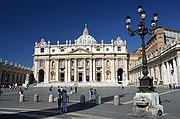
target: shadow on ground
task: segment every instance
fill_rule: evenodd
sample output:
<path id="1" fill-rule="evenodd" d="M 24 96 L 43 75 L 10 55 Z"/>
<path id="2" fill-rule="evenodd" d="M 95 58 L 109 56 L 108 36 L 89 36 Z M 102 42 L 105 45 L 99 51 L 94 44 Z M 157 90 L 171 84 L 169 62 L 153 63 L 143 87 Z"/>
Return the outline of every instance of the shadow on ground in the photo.
<path id="1" fill-rule="evenodd" d="M 2 119 L 17 119 L 15 118 L 22 119 L 30 119 L 30 118 L 32 119 L 31 115 L 37 115 L 37 118 L 35 117 L 32 118 L 36 119 L 41 119 L 47 117 L 52 117 L 54 116 L 67 119 L 71 119 L 71 117 L 79 117 L 75 115 L 69 115 L 71 114 L 66 115 L 67 113 L 80 111 L 90 109 L 96 106 L 99 106 L 93 102 L 87 101 L 89 102 L 85 102 L 85 104 L 77 103 L 73 104 L 68 106 L 68 112 L 66 113 L 60 113 L 57 108 L 43 109 L 44 110 L 35 111 L 19 112 L 13 113 L 15 114 L 1 114 L 0 117 Z M 109 97 L 105 97 L 101 99 L 102 101 L 102 103 L 109 102 L 107 101 L 112 101 L 114 97 L 115 96 L 107 96 Z M 7 110 L 0 110 L 0 111 L 13 112 L 13 110 L 9 110 L 11 109 Z M 119 97 L 123 97 L 129 93 L 125 94 L 119 95 Z M 79 118 L 81 118 L 80 116 Z"/>
<path id="2" fill-rule="evenodd" d="M 105 97 L 101 99 L 102 103 L 108 102 L 114 100 L 114 95 L 112 96 Z M 119 95 L 120 98 L 125 97 L 125 95 L 127 95 L 131 93 L 127 93 L 125 94 Z"/>

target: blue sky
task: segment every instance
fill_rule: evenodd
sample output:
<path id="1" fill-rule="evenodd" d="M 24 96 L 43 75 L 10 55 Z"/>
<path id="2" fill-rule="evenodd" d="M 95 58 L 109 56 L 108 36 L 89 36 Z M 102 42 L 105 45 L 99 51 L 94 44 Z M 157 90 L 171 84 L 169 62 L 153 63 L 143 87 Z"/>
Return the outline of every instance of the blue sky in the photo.
<path id="1" fill-rule="evenodd" d="M 179 15 L 180 7 L 180 0 L 0 0 L 0 57 L 4 60 L 12 61 L 16 63 L 30 67 L 32 67 L 33 61 L 33 57 L 34 47 L 35 41 L 40 42 L 41 38 L 43 38 L 47 41 L 51 41 L 51 44 L 56 44 L 57 40 L 60 40 L 60 43 L 65 43 L 65 40 L 73 40 L 78 38 L 82 33 L 85 24 L 88 24 L 89 34 L 93 36 L 97 40 L 98 44 L 103 39 L 105 43 L 110 43 L 111 39 L 115 39 L 119 36 L 123 39 L 127 41 L 127 45 L 128 51 L 132 53 L 139 47 L 141 47 L 141 42 L 139 36 L 129 37 L 127 31 L 125 27 L 126 26 L 125 21 L 127 15 L 131 16 L 132 22 L 132 26 L 136 29 L 139 22 L 139 15 L 137 12 L 137 6 L 142 5 L 147 14 L 146 25 L 150 29 L 150 22 L 153 16 L 152 14 L 156 12 L 159 14 L 159 24 L 160 26 L 177 30 L 180 30 L 180 13 Z M 146 41 L 151 37 L 147 35 L 146 37 Z"/>

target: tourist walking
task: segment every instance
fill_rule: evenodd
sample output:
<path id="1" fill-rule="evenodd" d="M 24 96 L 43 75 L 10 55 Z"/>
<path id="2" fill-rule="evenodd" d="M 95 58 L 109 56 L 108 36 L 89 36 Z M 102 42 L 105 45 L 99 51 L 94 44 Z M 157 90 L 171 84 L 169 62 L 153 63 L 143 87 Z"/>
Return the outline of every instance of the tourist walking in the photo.
<path id="1" fill-rule="evenodd" d="M 93 91 L 92 87 L 89 91 L 89 99 L 90 101 L 93 100 Z"/>
<path id="2" fill-rule="evenodd" d="M 67 91 L 65 90 L 63 90 L 62 99 L 62 104 L 63 112 L 65 112 L 66 114 L 67 110 Z"/>
<path id="3" fill-rule="evenodd" d="M 23 92 L 22 87 L 18 88 L 20 89 L 19 94 L 20 95 L 24 94 L 24 90 Z"/>
<path id="4" fill-rule="evenodd" d="M 58 88 L 57 97 L 58 95 L 57 99 L 58 105 L 58 109 L 61 113 L 62 111 L 61 105 L 62 101 L 62 90 L 61 92 L 60 88 Z"/>
<path id="5" fill-rule="evenodd" d="M 78 89 L 76 85 L 75 88 L 75 93 L 77 93 Z"/>
<path id="6" fill-rule="evenodd" d="M 93 96 L 93 100 L 95 100 L 96 102 L 97 91 L 98 90 L 94 89 Z"/>
<path id="7" fill-rule="evenodd" d="M 25 86 L 25 90 L 27 91 L 29 86 L 28 82 Z"/>
<path id="8" fill-rule="evenodd" d="M 49 89 L 50 93 L 49 94 L 51 95 L 53 90 L 53 86 L 51 85 Z"/>

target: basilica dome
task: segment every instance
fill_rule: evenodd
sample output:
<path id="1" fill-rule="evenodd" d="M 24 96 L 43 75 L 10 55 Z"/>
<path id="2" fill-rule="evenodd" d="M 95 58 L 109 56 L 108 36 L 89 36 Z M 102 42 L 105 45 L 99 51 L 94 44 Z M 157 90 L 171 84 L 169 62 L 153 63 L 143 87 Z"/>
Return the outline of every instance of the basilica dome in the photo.
<path id="1" fill-rule="evenodd" d="M 86 25 L 82 35 L 76 40 L 76 44 L 82 45 L 86 45 L 95 44 L 97 43 L 95 39 L 90 35 L 89 35 L 87 26 Z"/>

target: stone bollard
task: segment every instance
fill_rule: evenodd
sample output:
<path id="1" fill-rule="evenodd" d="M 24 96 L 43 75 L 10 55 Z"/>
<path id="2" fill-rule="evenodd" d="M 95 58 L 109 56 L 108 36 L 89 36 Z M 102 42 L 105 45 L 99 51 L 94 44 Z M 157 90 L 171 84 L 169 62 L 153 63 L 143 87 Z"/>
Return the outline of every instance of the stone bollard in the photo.
<path id="1" fill-rule="evenodd" d="M 114 105 L 116 106 L 120 105 L 120 99 L 119 95 L 115 95 L 114 98 Z"/>
<path id="2" fill-rule="evenodd" d="M 101 104 L 101 98 L 98 94 L 96 97 L 96 104 L 99 104 L 97 105 Z"/>
<path id="3" fill-rule="evenodd" d="M 80 97 L 80 103 L 83 104 L 85 103 L 85 97 L 86 96 L 82 95 Z"/>
<path id="4" fill-rule="evenodd" d="M 24 94 L 21 94 L 19 97 L 19 102 L 24 102 Z"/>
<path id="5" fill-rule="evenodd" d="M 54 102 L 54 97 L 51 93 L 49 96 L 49 102 Z"/>
<path id="6" fill-rule="evenodd" d="M 34 102 L 39 102 L 39 95 L 36 95 L 35 93 L 34 98 Z"/>

